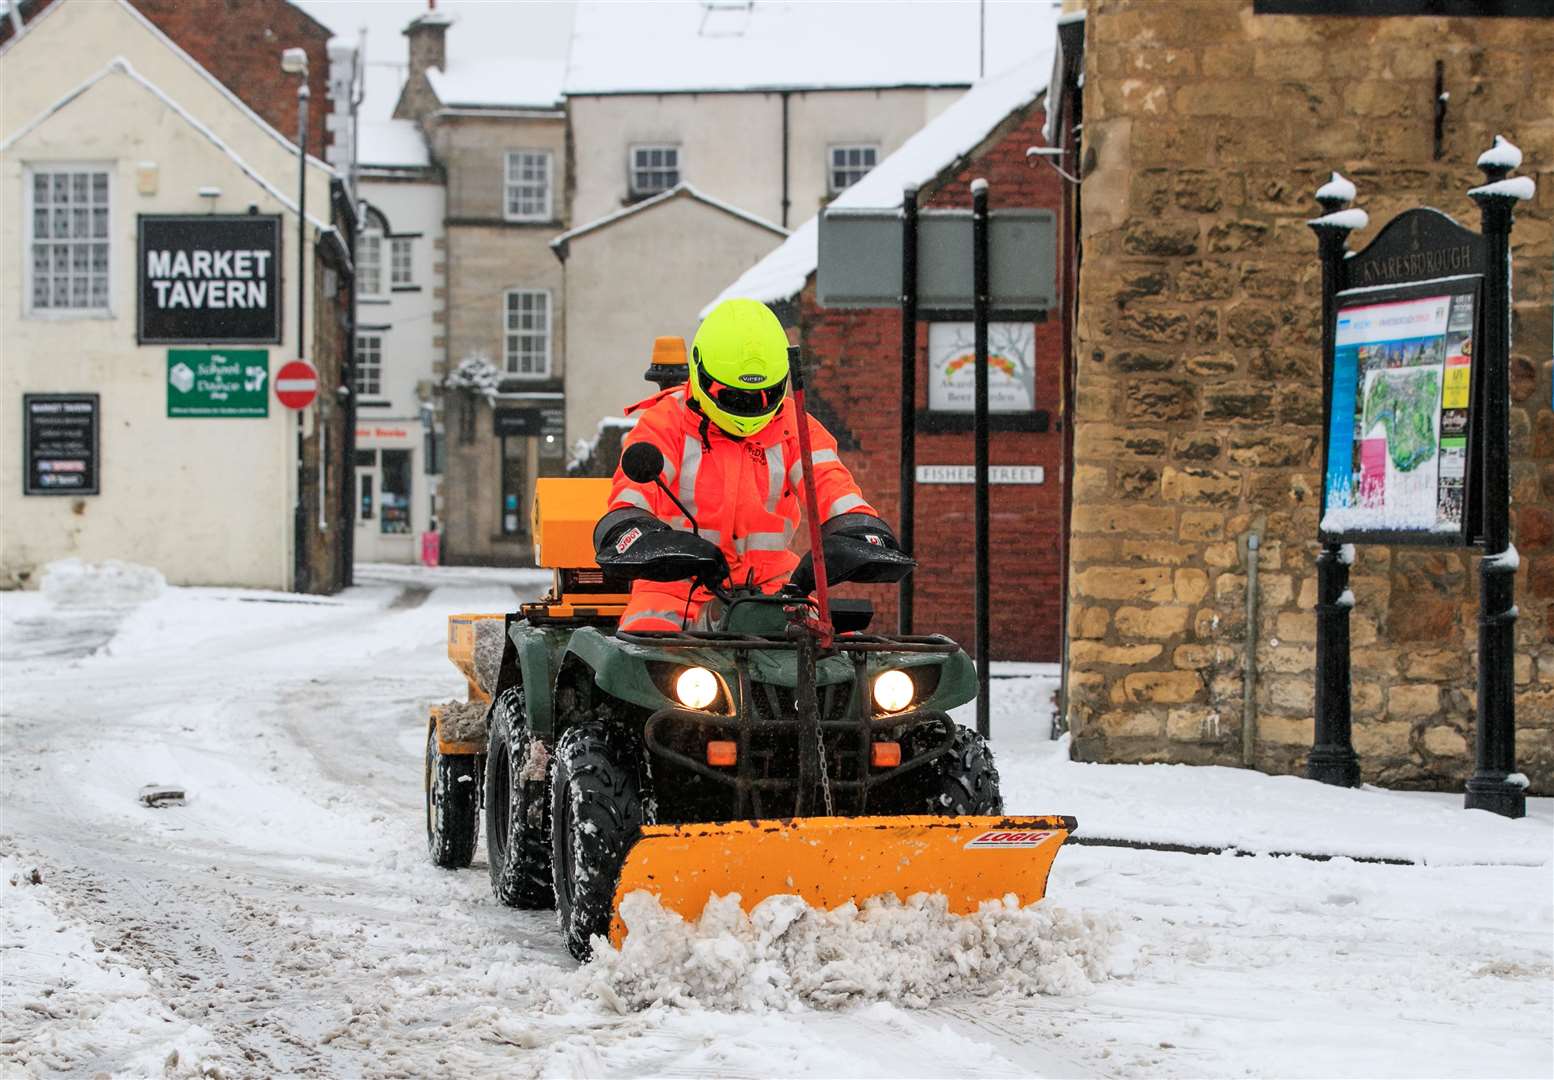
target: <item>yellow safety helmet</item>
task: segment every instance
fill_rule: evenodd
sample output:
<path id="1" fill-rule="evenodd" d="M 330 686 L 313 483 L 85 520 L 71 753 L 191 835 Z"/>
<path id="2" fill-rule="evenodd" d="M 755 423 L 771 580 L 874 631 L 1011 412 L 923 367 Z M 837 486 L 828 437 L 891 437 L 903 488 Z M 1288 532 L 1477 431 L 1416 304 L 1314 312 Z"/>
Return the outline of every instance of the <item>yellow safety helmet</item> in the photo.
<path id="1" fill-rule="evenodd" d="M 749 299 L 728 299 L 719 304 L 703 321 L 694 338 L 691 353 L 692 376 L 689 381 L 693 397 L 707 417 L 730 436 L 745 437 L 758 433 L 772 420 L 786 396 L 788 373 L 787 336 L 776 316 L 765 304 Z"/>

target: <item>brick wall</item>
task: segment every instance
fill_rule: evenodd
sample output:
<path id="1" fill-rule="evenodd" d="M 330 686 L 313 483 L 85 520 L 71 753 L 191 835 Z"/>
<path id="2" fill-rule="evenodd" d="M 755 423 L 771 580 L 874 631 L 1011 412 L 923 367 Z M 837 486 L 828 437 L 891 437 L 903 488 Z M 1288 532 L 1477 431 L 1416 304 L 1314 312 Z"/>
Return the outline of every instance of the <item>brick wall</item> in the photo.
<path id="1" fill-rule="evenodd" d="M 989 457 L 993 465 L 1042 465 L 1047 472 L 1043 485 L 999 485 L 991 488 L 991 655 L 996 659 L 1057 661 L 1061 645 L 1062 452 L 1058 413 L 1062 362 L 1061 329 L 1054 320 L 1036 325 L 1037 407 L 1051 412 L 1054 426 L 1047 433 L 992 432 Z M 841 310 L 818 307 L 812 277 L 799 299 L 800 332 L 813 394 L 821 400 L 823 415 L 856 443 L 842 455 L 866 495 L 892 525 L 899 519 L 900 403 L 900 316 L 899 309 Z M 915 632 L 944 632 L 970 648 L 974 645 L 974 486 L 967 484 L 918 484 L 916 494 Z M 1040 141 L 1041 112 L 1034 108 L 1011 118 L 970 162 L 919 197 L 924 209 L 970 208 L 969 182 L 980 176 L 989 180 L 991 208 L 1058 208 L 1061 183 L 1051 169 L 1026 163 L 1025 150 Z M 918 433 L 917 464 L 972 464 L 974 451 L 971 433 Z M 877 608 L 875 628 L 896 630 L 896 587 L 849 587 L 846 594 L 871 596 Z M 918 323 L 918 408 L 927 408 L 927 323 Z"/>
<path id="2" fill-rule="evenodd" d="M 302 47 L 308 52 L 310 97 L 309 152 L 322 159 L 327 137 L 324 118 L 329 109 L 327 44 L 333 32 L 286 0 L 128 0 L 134 7 L 275 129 L 294 141 L 297 128 L 297 78 L 280 70 L 281 53 L 287 48 Z M 22 0 L 21 12 L 24 24 L 29 24 L 57 0 Z M 9 40 L 12 30 L 8 20 L 0 20 L 0 46 Z"/>
<path id="3" fill-rule="evenodd" d="M 1479 213 L 1464 192 L 1481 177 L 1473 163 L 1498 131 L 1522 147 L 1538 196 L 1518 209 L 1513 241 L 1515 293 L 1511 428 L 1514 541 L 1521 552 L 1516 670 L 1519 759 L 1539 792 L 1554 790 L 1554 423 L 1550 410 L 1550 297 L 1554 226 L 1554 20 L 1255 16 L 1249 0 L 1091 0 L 1087 25 L 1083 210 L 1071 584 L 1071 715 L 1077 756 L 1091 760 L 1239 761 L 1245 627 L 1246 533 L 1262 534 L 1257 765 L 1276 772 L 1302 769 L 1313 731 L 1314 606 L 1320 423 L 1320 276 L 1307 219 L 1317 213 L 1312 193 L 1334 167 L 1354 180 L 1372 225 L 1350 238 L 1357 251 L 1398 211 L 1431 204 L 1477 230 Z M 1472 769 L 1478 559 L 1469 551 L 1361 545 L 1353 572 L 1354 740 L 1367 781 L 1456 788 Z M 1433 157 L 1435 61 L 1443 61 L 1449 99 L 1442 159 Z"/>

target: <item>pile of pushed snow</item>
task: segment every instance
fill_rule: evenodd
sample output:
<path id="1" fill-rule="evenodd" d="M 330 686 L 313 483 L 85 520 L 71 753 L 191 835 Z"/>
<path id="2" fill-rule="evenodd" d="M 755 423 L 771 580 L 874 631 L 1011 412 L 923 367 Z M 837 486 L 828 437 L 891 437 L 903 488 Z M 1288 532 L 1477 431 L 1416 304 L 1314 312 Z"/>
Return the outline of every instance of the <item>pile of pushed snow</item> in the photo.
<path id="1" fill-rule="evenodd" d="M 159 597 L 167 585 L 165 579 L 157 569 L 117 560 L 87 563 L 71 558 L 48 563 L 41 577 L 39 588 L 55 609 L 123 609 L 132 608 Z"/>
<path id="2" fill-rule="evenodd" d="M 1113 921 L 1040 904 L 1022 908 L 1014 896 L 984 903 L 975 915 L 950 915 L 944 895 L 917 894 L 904 903 L 891 896 L 871 899 L 860 908 L 850 902 L 830 912 L 812 908 L 796 895 L 771 896 L 744 913 L 738 895 L 714 896 L 694 923 L 662 907 L 654 895 L 639 890 L 623 899 L 620 913 L 629 931 L 619 953 L 601 942 L 585 972 L 595 993 L 623 1011 L 661 1003 L 733 1010 L 790 1010 L 804 1006 L 834 1007 L 876 1000 L 919 1008 L 945 996 L 1000 993 L 1065 995 L 1083 993 L 1108 975 L 1117 928 Z"/>

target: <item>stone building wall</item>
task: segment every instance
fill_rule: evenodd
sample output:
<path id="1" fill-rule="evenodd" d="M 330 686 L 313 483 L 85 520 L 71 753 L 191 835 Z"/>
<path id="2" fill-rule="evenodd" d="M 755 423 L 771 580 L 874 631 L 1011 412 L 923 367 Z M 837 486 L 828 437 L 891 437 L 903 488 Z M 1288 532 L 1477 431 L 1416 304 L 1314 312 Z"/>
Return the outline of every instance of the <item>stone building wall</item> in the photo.
<path id="1" fill-rule="evenodd" d="M 1257 766 L 1274 772 L 1302 769 L 1313 734 L 1315 560 L 1320 470 L 1320 275 L 1307 219 L 1317 214 L 1312 194 L 1335 167 L 1353 180 L 1372 224 L 1349 241 L 1359 251 L 1396 212 L 1431 204 L 1477 230 L 1479 214 L 1464 192 L 1481 178 L 1473 163 L 1499 132 L 1520 146 L 1538 195 L 1519 207 L 1513 239 L 1515 313 L 1511 381 L 1513 537 L 1520 552 L 1516 672 L 1518 759 L 1540 793 L 1554 791 L 1554 425 L 1550 403 L 1551 258 L 1554 248 L 1554 20 L 1256 16 L 1251 0 L 1094 0 L 1088 5 L 1073 527 L 1070 568 L 1070 712 L 1076 756 L 1090 760 L 1238 762 L 1241 742 L 1247 534 L 1263 537 L 1256 645 Z M 1361 545 L 1353 572 L 1354 741 L 1366 779 L 1395 785 L 1456 788 L 1473 768 L 1478 557 L 1465 550 Z M 1435 61 L 1443 61 L 1448 98 L 1442 158 L 1434 159 Z"/>

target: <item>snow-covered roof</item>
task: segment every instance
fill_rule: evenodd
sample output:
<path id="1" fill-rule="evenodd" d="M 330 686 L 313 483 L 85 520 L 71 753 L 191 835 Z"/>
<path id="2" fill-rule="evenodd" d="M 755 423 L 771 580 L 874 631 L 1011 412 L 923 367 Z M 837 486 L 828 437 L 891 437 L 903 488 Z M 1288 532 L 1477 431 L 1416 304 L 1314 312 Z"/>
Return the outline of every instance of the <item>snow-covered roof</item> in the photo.
<path id="1" fill-rule="evenodd" d="M 565 232 L 551 241 L 550 246 L 560 252 L 572 240 L 663 204 L 677 198 L 690 198 L 781 236 L 789 236 L 788 231 L 780 226 L 723 201 L 706 194 L 687 182 L 682 182 L 674 187 L 642 201 Z"/>
<path id="2" fill-rule="evenodd" d="M 451 64 L 448 70 L 428 69 L 427 75 L 440 102 L 450 107 L 521 108 L 555 109 L 561 107 L 564 62 L 521 58 L 469 61 Z"/>
<path id="3" fill-rule="evenodd" d="M 595 94 L 971 85 L 980 73 L 982 5 L 956 0 L 920 0 L 887 4 L 865 0 L 806 2 L 799 0 L 658 0 L 654 3 L 580 0 L 576 10 L 565 88 L 569 95 Z M 1021 56 L 1050 47 L 1053 34 L 1053 7 L 1044 2 L 986 4 L 986 70 L 999 71 Z"/>
<path id="4" fill-rule="evenodd" d="M 369 167 L 425 168 L 431 163 L 425 141 L 416 123 L 406 119 L 392 119 L 385 121 L 359 123 L 357 155 L 359 164 Z"/>
<path id="5" fill-rule="evenodd" d="M 1052 56 L 1048 50 L 1016 65 L 1000 75 L 979 83 L 862 178 L 829 204 L 838 208 L 900 208 L 905 186 L 927 184 L 962 156 L 974 150 L 1009 114 L 1034 102 L 1045 88 Z M 702 310 L 703 315 L 723 299 L 740 296 L 773 303 L 797 295 L 818 263 L 818 214 L 799 227 L 781 246 L 750 268 Z"/>

